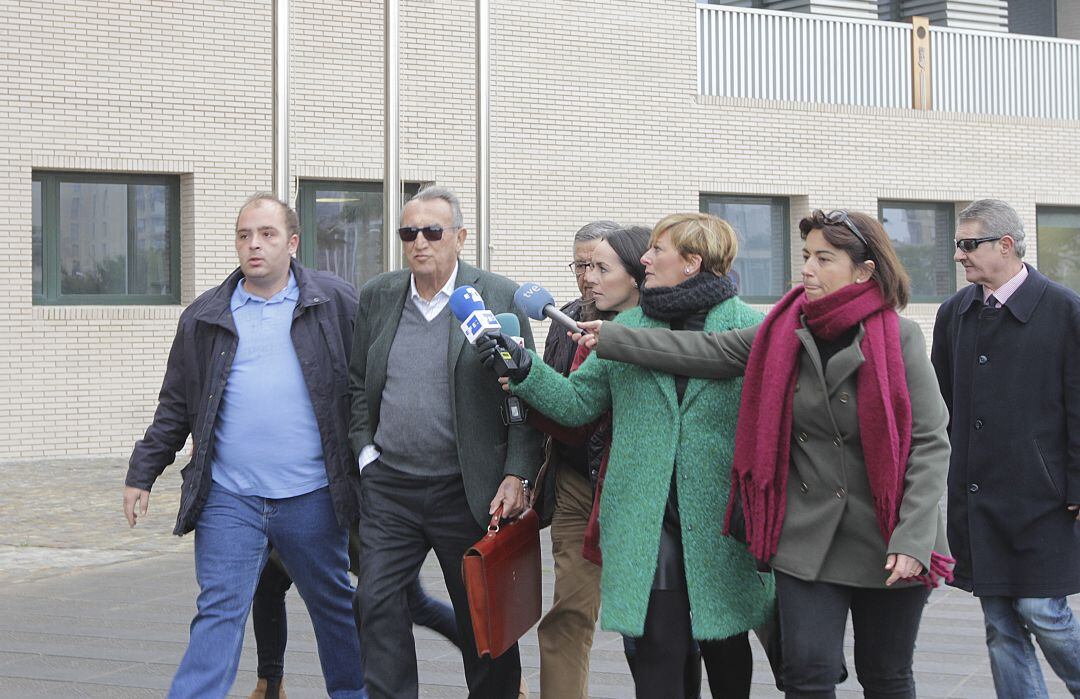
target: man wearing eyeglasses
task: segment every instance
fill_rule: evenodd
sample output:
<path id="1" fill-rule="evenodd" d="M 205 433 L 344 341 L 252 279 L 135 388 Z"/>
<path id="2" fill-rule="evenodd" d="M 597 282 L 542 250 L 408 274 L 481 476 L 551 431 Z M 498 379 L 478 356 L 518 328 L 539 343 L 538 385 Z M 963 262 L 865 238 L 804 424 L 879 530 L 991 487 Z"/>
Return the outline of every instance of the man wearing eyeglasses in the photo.
<path id="1" fill-rule="evenodd" d="M 1080 697 L 1080 626 L 1065 597 L 1080 590 L 1080 410 L 1080 296 L 1023 263 L 1026 236 L 1016 211 L 1002 200 L 986 199 L 974 202 L 959 214 L 955 256 L 970 284 L 940 306 L 935 326 L 932 359 L 950 415 L 951 459 L 948 487 L 948 538 L 956 560 L 954 585 L 979 597 L 983 610 L 992 673 L 998 697 L 1046 697 L 1047 690 L 1031 638 L 1035 637 L 1048 662 L 1074 695 Z"/>
<path id="2" fill-rule="evenodd" d="M 409 269 L 380 274 L 360 291 L 349 374 L 352 409 L 349 437 L 360 464 L 360 577 L 357 592 L 361 623 L 366 688 L 371 699 L 407 699 L 418 695 L 416 653 L 405 593 L 431 549 L 438 557 L 457 620 L 470 698 L 512 699 L 519 696 L 520 662 L 516 645 L 494 660 L 478 658 L 461 570 L 463 552 L 482 537 L 492 514 L 501 506 L 504 518 L 517 517 L 526 507 L 528 489 L 541 464 L 539 433 L 526 426 L 505 426 L 500 414 L 504 396 L 494 374 L 480 364 L 477 354 L 469 349 L 448 304 L 453 290 L 464 284 L 476 289 L 492 313 L 517 312 L 527 347 L 533 347 L 528 319 L 514 308 L 513 297 L 518 285 L 506 278 L 472 267 L 459 258 L 467 237 L 457 196 L 447 188 L 428 186 L 404 206 L 398 231 Z"/>

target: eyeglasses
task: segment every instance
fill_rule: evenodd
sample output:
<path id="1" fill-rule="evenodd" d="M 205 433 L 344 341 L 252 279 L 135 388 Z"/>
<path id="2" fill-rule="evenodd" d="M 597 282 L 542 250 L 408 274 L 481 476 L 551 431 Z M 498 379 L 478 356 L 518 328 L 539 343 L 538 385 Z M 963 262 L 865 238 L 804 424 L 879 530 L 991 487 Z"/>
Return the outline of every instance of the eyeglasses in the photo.
<path id="1" fill-rule="evenodd" d="M 972 238 L 954 239 L 954 242 L 957 249 L 966 253 L 970 253 L 976 250 L 981 243 L 1000 240 L 1003 236 L 992 236 L 990 237 Z"/>
<path id="2" fill-rule="evenodd" d="M 847 212 L 843 210 L 833 210 L 827 214 L 823 214 L 823 220 L 830 225 L 844 224 L 866 248 L 869 253 L 870 247 L 866 239 L 862 233 L 850 218 Z"/>
<path id="3" fill-rule="evenodd" d="M 419 234 L 423 234 L 425 239 L 432 242 L 441 240 L 444 230 L 441 226 L 436 225 L 432 225 L 421 228 L 411 227 L 402 227 L 397 230 L 398 234 L 401 240 L 405 242 L 414 242 Z"/>
<path id="4" fill-rule="evenodd" d="M 576 262 L 569 263 L 568 268 L 577 276 L 582 276 L 592 267 L 591 263 L 585 262 Z"/>

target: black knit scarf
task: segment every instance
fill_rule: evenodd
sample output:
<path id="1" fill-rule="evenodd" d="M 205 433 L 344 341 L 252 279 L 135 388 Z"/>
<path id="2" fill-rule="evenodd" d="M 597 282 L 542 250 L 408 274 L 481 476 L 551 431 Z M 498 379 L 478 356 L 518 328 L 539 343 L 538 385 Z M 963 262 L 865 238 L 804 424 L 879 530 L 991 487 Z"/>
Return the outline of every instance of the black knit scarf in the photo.
<path id="1" fill-rule="evenodd" d="M 696 312 L 706 311 L 737 294 L 734 284 L 728 276 L 718 276 L 710 272 L 702 272 L 675 286 L 655 288 L 644 288 L 641 293 L 640 304 L 645 315 L 656 320 L 668 321 L 683 318 Z"/>

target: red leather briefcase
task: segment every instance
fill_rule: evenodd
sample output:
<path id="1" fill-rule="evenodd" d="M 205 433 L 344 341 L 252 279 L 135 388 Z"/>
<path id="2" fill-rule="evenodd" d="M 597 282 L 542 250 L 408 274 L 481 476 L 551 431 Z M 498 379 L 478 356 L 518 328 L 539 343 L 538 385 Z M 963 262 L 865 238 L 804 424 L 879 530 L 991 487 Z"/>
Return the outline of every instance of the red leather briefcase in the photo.
<path id="1" fill-rule="evenodd" d="M 501 509 L 495 513 L 484 537 L 465 552 L 462 564 L 462 573 L 467 593 L 478 655 L 499 656 L 518 641 L 541 617 L 541 563 L 538 515 L 530 507 L 521 517 L 500 526 Z"/>

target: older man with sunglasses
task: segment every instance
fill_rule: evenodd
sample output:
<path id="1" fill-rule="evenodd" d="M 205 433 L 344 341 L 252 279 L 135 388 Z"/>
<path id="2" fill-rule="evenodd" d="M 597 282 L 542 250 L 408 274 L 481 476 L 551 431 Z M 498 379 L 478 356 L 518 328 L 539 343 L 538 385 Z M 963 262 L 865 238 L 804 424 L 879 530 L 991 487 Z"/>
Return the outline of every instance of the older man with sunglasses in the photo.
<path id="1" fill-rule="evenodd" d="M 516 645 L 494 660 L 478 658 L 460 565 L 465 550 L 483 536 L 490 516 L 501 506 L 505 517 L 515 517 L 525 509 L 530 482 L 535 479 L 541 460 L 539 433 L 527 426 L 505 426 L 500 414 L 504 396 L 495 377 L 469 348 L 447 304 L 454 289 L 465 284 L 477 290 L 492 313 L 514 311 L 513 296 L 518 286 L 509 279 L 477 269 L 458 259 L 467 237 L 457 196 L 445 187 L 425 187 L 403 207 L 399 231 L 409 269 L 381 274 L 361 289 L 349 373 L 352 408 L 349 437 L 360 464 L 360 577 L 357 594 L 360 612 L 366 688 L 371 699 L 407 699 L 418 695 L 416 652 L 405 593 L 432 549 L 442 568 L 464 649 L 463 658 L 470 697 L 513 699 L 519 696 L 520 662 Z M 526 346 L 533 347 L 528 319 L 518 313 Z"/>
<path id="2" fill-rule="evenodd" d="M 955 257 L 970 284 L 941 305 L 935 326 L 932 359 L 950 415 L 951 460 L 948 487 L 948 540 L 956 561 L 954 585 L 979 597 L 983 610 L 992 672 L 998 697 L 1044 698 L 1048 692 L 1030 636 L 1034 635 L 1048 662 L 1074 695 L 1080 697 L 1080 627 L 1065 597 L 1080 591 L 1080 322 L 1080 296 L 1024 264 L 1025 240 L 1022 222 L 1009 204 L 995 199 L 975 201 L 959 215 Z"/>

